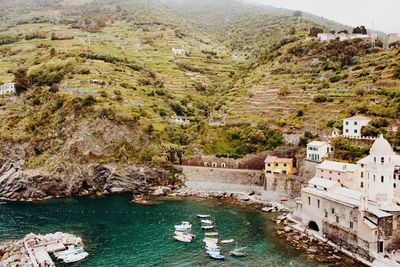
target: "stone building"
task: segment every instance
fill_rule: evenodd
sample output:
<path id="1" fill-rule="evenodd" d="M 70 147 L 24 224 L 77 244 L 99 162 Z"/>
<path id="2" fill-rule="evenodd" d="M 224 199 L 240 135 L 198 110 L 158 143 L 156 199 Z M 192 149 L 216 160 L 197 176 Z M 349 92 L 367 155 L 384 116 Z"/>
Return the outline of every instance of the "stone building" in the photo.
<path id="1" fill-rule="evenodd" d="M 399 193 L 397 184 L 400 167 L 400 157 L 394 153 L 387 140 L 380 136 L 371 147 L 370 155 L 358 161 L 356 167 L 352 165 L 345 167 L 352 170 L 349 177 L 353 177 L 353 181 L 349 183 L 349 188 L 345 188 L 345 182 L 336 180 L 337 174 L 330 179 L 322 174 L 321 170 L 337 168 L 328 162 L 325 167 L 316 172 L 319 176 L 312 178 L 306 187 L 302 189 L 301 197 L 296 200 L 296 209 L 292 215 L 297 218 L 308 228 L 317 232 L 346 249 L 361 256 L 367 260 L 372 261 L 377 258 L 381 260 L 384 254 L 387 258 L 390 253 L 400 251 L 400 218 Z M 336 165 L 340 167 L 344 167 L 341 163 Z"/>
<path id="2" fill-rule="evenodd" d="M 355 178 L 357 171 L 357 165 L 348 163 L 338 162 L 326 160 L 321 163 L 321 164 L 317 165 L 315 177 L 336 181 L 344 187 L 352 189 L 356 189 L 359 185 L 355 183 Z"/>
<path id="3" fill-rule="evenodd" d="M 14 94 L 16 93 L 15 84 L 16 83 L 5 83 L 7 84 L 0 85 L 0 95 L 9 94 Z"/>

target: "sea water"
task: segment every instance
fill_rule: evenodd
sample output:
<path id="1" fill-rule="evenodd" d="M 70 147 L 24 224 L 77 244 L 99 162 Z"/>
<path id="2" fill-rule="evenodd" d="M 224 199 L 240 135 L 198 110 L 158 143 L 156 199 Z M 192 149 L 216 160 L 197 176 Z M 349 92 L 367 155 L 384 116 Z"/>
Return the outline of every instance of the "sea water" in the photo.
<path id="1" fill-rule="evenodd" d="M 131 203 L 131 197 L 127 195 L 121 195 L 94 199 L 86 198 L 56 199 L 38 203 L 15 203 L 9 202 L 0 204 L 0 242 L 12 239 L 20 239 L 29 233 L 44 234 L 60 231 L 74 234 L 83 238 L 85 245 L 85 250 L 90 254 L 88 258 L 70 266 L 175 266 L 308 266 L 318 266 L 315 262 L 307 261 L 304 255 L 296 250 L 284 241 L 276 238 L 273 231 L 273 214 L 268 214 L 252 209 L 228 205 L 213 201 L 197 201 L 193 200 L 175 201 L 159 201 L 157 205 L 145 206 Z M 234 239 L 235 243 L 221 246 L 222 254 L 226 257 L 225 261 L 218 261 L 209 258 L 204 249 L 204 230 L 200 229 L 201 223 L 195 214 L 210 214 L 217 228 L 212 230 L 220 232 L 220 239 Z M 182 221 L 188 221 L 193 224 L 192 231 L 197 237 L 191 244 L 181 243 L 173 239 L 174 226 Z M 229 256 L 229 251 L 235 248 L 236 244 L 240 247 L 248 247 L 244 250 L 248 256 L 244 258 L 236 258 Z"/>

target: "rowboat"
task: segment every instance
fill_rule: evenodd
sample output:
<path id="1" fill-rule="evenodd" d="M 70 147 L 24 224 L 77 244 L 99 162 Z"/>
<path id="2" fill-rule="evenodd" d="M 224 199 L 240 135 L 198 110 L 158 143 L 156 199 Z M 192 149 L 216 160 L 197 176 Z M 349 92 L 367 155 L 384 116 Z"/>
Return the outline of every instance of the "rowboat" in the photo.
<path id="1" fill-rule="evenodd" d="M 58 259 L 65 259 L 68 255 L 82 253 L 80 252 L 84 252 L 83 248 L 81 247 L 77 247 L 71 246 L 66 250 L 65 250 L 54 253 L 54 256 Z"/>
<path id="2" fill-rule="evenodd" d="M 197 217 L 200 218 L 207 218 L 211 217 L 211 215 L 199 214 L 197 214 Z"/>
<path id="3" fill-rule="evenodd" d="M 201 228 L 205 230 L 209 230 L 214 228 L 214 226 L 212 225 L 202 225 Z"/>
<path id="4" fill-rule="evenodd" d="M 212 225 L 214 223 L 210 220 L 201 220 L 201 223 L 208 225 Z"/>
<path id="5" fill-rule="evenodd" d="M 238 257 L 245 257 L 246 255 L 246 253 L 241 251 L 247 247 L 243 247 L 241 248 L 235 248 L 235 250 L 230 251 L 230 255 Z"/>
<path id="6" fill-rule="evenodd" d="M 212 243 L 217 244 L 218 243 L 218 239 L 217 238 L 213 238 L 207 237 L 203 239 L 203 242 L 208 243 Z"/>
<path id="7" fill-rule="evenodd" d="M 217 236 L 220 234 L 217 232 L 207 232 L 206 231 L 205 236 Z"/>
<path id="8" fill-rule="evenodd" d="M 175 239 L 181 242 L 188 243 L 192 242 L 192 237 L 188 235 L 177 235 L 173 237 L 175 238 L 173 239 Z"/>
<path id="9" fill-rule="evenodd" d="M 190 230 L 192 226 L 189 222 L 184 221 L 180 224 L 182 225 L 176 225 L 174 226 L 176 231 L 185 231 Z"/>
<path id="10" fill-rule="evenodd" d="M 223 255 L 219 254 L 211 254 L 213 253 L 209 254 L 211 253 L 208 254 L 211 258 L 219 260 L 224 260 L 225 257 Z"/>
<path id="11" fill-rule="evenodd" d="M 234 242 L 234 239 L 230 239 L 228 240 L 222 240 L 221 243 L 224 244 L 229 244 Z"/>

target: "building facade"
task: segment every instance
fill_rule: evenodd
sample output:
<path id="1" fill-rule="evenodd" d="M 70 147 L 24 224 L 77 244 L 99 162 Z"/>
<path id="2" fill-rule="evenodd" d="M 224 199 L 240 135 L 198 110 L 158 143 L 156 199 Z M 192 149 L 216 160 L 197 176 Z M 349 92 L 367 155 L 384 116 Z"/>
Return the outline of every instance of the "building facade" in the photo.
<path id="1" fill-rule="evenodd" d="M 15 84 L 16 83 L 9 83 L 1 85 L 0 86 L 0 95 L 9 94 L 14 94 L 16 93 Z"/>
<path id="2" fill-rule="evenodd" d="M 359 39 L 368 40 L 374 43 L 377 39 L 378 38 L 377 34 L 355 34 L 337 33 L 319 33 L 317 36 L 318 40 L 321 41 L 326 41 L 337 40 L 341 41 Z"/>
<path id="3" fill-rule="evenodd" d="M 323 160 L 323 158 L 328 157 L 334 153 L 334 149 L 333 146 L 326 142 L 320 141 L 314 141 L 307 144 L 307 153 L 306 158 L 309 160 L 315 161 L 319 162 Z"/>
<path id="4" fill-rule="evenodd" d="M 361 138 L 362 136 L 362 127 L 363 127 L 367 126 L 370 122 L 372 120 L 364 116 L 358 115 L 343 120 L 343 135 L 344 137 L 353 138 Z"/>
<path id="5" fill-rule="evenodd" d="M 371 262 L 384 259 L 391 253 L 400 250 L 400 209 L 397 193 L 398 188 L 397 184 L 400 167 L 400 158 L 393 151 L 387 140 L 380 136 L 372 145 L 369 156 L 358 161 L 356 165 L 328 162 L 317 167 L 316 176 L 310 180 L 307 186 L 302 189 L 301 197 L 296 200 L 296 209 L 293 213 L 294 217 L 300 220 L 302 224 L 308 228 L 321 234 L 331 241 Z M 347 175 L 348 179 L 338 181 L 338 176 Z M 327 170 L 333 172 L 327 174 Z"/>
<path id="6" fill-rule="evenodd" d="M 317 165 L 315 177 L 331 180 L 337 182 L 342 186 L 346 188 L 355 189 L 359 186 L 357 182 L 356 184 L 357 165 L 348 163 L 339 162 L 324 160 L 321 164 Z"/>
<path id="7" fill-rule="evenodd" d="M 275 174 L 292 175 L 293 173 L 293 159 L 285 158 L 279 158 L 274 156 L 270 156 L 268 155 L 264 162 L 265 164 L 265 173 L 268 174 Z"/>

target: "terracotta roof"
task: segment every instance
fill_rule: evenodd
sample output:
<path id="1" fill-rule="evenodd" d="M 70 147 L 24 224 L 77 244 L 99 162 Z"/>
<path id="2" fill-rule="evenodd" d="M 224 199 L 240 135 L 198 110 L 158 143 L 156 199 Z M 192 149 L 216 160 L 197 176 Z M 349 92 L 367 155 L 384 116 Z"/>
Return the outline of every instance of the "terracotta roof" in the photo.
<path id="1" fill-rule="evenodd" d="M 282 162 L 287 163 L 291 163 L 294 161 L 290 158 L 279 158 L 275 156 L 267 156 L 267 157 L 264 162 L 267 163 L 271 163 Z"/>

